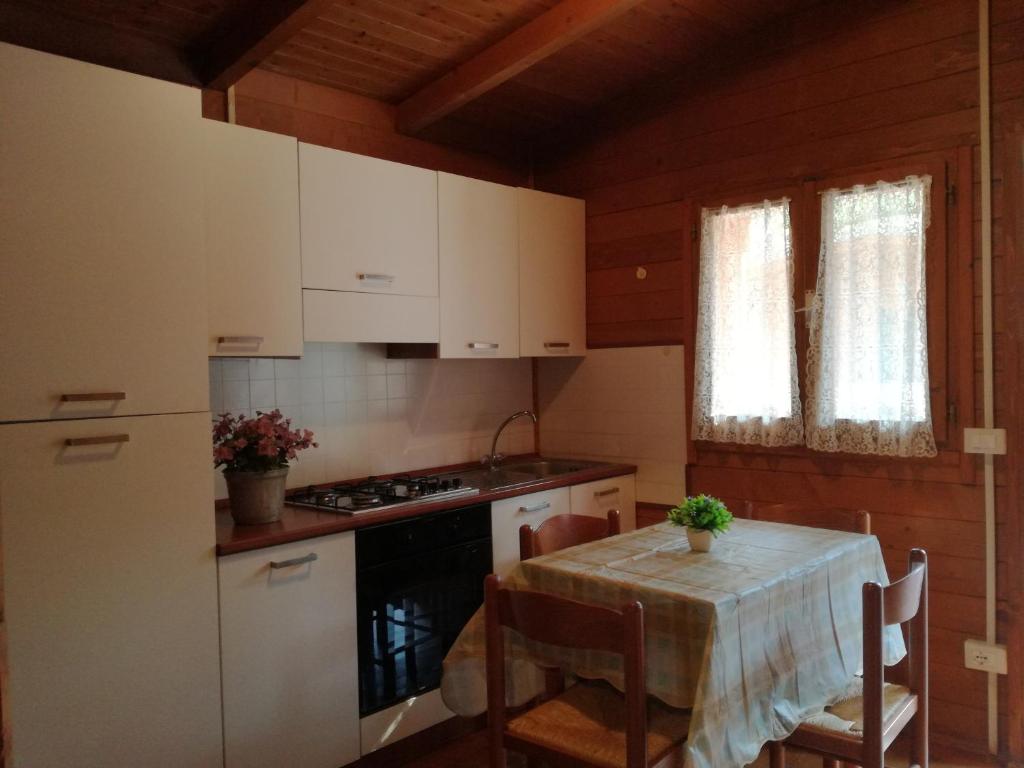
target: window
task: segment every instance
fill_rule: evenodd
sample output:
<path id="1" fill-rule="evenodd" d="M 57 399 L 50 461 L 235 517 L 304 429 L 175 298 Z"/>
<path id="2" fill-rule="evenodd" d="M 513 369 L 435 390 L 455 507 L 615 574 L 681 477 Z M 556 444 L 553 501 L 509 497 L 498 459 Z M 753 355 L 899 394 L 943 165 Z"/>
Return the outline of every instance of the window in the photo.
<path id="1" fill-rule="evenodd" d="M 781 180 L 757 189 L 714 190 L 691 200 L 692 250 L 690 337 L 695 356 L 689 383 L 694 464 L 706 452 L 712 463 L 728 461 L 723 454 L 734 452 L 815 460 L 829 452 L 876 462 L 880 457 L 939 458 L 929 469 L 953 480 L 973 477 L 973 459 L 961 452 L 958 405 L 971 404 L 974 370 L 971 148 L 964 147 L 910 156 L 882 164 L 838 169 L 797 180 Z M 786 251 L 791 277 L 772 256 Z M 795 336 L 795 345 L 781 344 L 783 330 Z M 792 314 L 781 312 L 780 289 Z M 766 244 L 785 240 L 783 249 Z"/>
<path id="2" fill-rule="evenodd" d="M 793 255 L 788 198 L 751 205 L 703 209 L 699 280 L 693 432 L 694 439 L 772 446 L 800 444 L 804 441 L 797 376 L 793 311 Z"/>
<path id="3" fill-rule="evenodd" d="M 808 352 L 807 445 L 817 450 L 904 456 L 933 456 L 937 453 L 931 424 L 929 388 L 926 299 L 925 231 L 928 225 L 930 176 L 910 176 L 899 182 L 824 191 L 821 198 L 821 246 Z"/>

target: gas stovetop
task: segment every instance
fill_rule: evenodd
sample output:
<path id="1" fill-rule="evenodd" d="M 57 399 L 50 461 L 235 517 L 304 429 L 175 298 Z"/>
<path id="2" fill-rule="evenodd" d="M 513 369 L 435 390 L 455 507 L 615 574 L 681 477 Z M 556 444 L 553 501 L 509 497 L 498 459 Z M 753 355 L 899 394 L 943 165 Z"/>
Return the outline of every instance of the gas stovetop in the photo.
<path id="1" fill-rule="evenodd" d="M 305 490 L 292 492 L 286 496 L 286 502 L 294 505 L 345 514 L 354 514 L 439 501 L 480 494 L 479 488 L 464 486 L 459 478 L 432 476 L 401 476 L 385 480 L 371 478 L 359 483 L 341 484 L 325 488 L 311 486 Z"/>

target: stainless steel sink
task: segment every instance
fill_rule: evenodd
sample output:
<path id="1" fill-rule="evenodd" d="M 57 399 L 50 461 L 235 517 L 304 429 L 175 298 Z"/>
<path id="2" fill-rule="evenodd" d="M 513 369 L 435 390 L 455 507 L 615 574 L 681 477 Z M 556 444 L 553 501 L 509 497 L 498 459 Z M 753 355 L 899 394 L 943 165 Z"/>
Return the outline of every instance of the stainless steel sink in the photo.
<path id="1" fill-rule="evenodd" d="M 500 466 L 499 471 L 527 474 L 540 478 L 545 478 L 579 471 L 588 467 L 592 463 L 572 460 L 552 459 L 541 459 L 531 461 L 506 464 Z"/>
<path id="2" fill-rule="evenodd" d="M 483 468 L 454 473 L 449 477 L 458 477 L 464 485 L 478 488 L 484 491 L 502 490 L 532 483 L 545 479 L 578 471 L 599 465 L 599 463 L 579 460 L 559 459 L 534 459 L 536 460 L 513 462 L 500 465 L 494 470 Z"/>
<path id="3" fill-rule="evenodd" d="M 483 491 L 489 491 L 500 490 L 536 482 L 539 477 L 535 475 L 508 471 L 504 469 L 491 470 L 487 469 L 481 469 L 457 473 L 453 476 L 459 477 L 464 485 L 479 488 Z"/>

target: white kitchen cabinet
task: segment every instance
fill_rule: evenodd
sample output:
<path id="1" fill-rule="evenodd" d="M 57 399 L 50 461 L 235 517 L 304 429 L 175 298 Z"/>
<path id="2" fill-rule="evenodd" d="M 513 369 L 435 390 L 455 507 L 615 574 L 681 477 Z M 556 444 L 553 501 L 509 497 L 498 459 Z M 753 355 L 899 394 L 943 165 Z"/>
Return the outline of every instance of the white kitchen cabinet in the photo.
<path id="1" fill-rule="evenodd" d="M 518 194 L 519 258 L 520 281 L 519 290 L 520 356 L 581 356 L 586 354 L 585 235 L 585 204 L 583 200 L 528 189 L 520 188 Z"/>
<path id="2" fill-rule="evenodd" d="M 378 342 L 437 343 L 439 338 L 438 321 L 438 301 L 437 297 L 411 296 L 394 296 L 349 292 L 303 289 L 303 331 L 305 340 L 312 342 Z"/>
<path id="3" fill-rule="evenodd" d="M 223 695 L 226 768 L 294 765 L 309 768 L 338 768 L 360 758 L 354 533 L 347 532 L 221 557 L 219 561 Z"/>
<path id="4" fill-rule="evenodd" d="M 608 510 L 616 509 L 620 511 L 621 530 L 625 532 L 634 530 L 636 526 L 636 502 L 635 475 L 623 475 L 577 485 L 571 487 L 571 513 L 606 518 Z"/>
<path id="5" fill-rule="evenodd" d="M 438 293 L 437 232 L 437 175 L 434 171 L 308 144 L 299 143 L 303 287 L 312 289 L 436 297 Z"/>
<path id="6" fill-rule="evenodd" d="M 440 358 L 498 357 L 519 357 L 519 290 L 517 196 L 515 188 L 439 172 L 438 177 L 440 289 Z"/>
<path id="7" fill-rule="evenodd" d="M 208 409 L 206 349 L 207 305 L 202 229 L 200 94 L 197 90 L 0 43 L 0 103 L 8 105 L 0 124 L 0 254 L 3 265 L 0 296 L 0 358 L 6 362 L 0 381 L 0 421 L 200 411 Z M 98 398 L 66 403 L 62 395 Z"/>
<path id="8" fill-rule="evenodd" d="M 571 508 L 570 491 L 569 487 L 565 487 L 491 502 L 492 546 L 492 562 L 493 572 L 501 576 L 507 575 L 520 560 L 519 537 L 519 529 L 524 523 L 535 527 L 553 515 L 569 513 Z"/>
<path id="9" fill-rule="evenodd" d="M 209 315 L 208 351 L 211 356 L 243 356 L 300 357 L 303 351 L 297 140 L 290 137 L 212 120 L 202 120 L 205 226 Z"/>
<path id="10" fill-rule="evenodd" d="M 13 766 L 154 766 L 208 768 L 222 761 L 215 542 L 210 457 L 210 413 L 188 414 L 0 425 L 0 490 L 8 678 L 3 703 L 9 717 Z M 67 445 L 67 440 L 101 440 L 95 444 Z"/>

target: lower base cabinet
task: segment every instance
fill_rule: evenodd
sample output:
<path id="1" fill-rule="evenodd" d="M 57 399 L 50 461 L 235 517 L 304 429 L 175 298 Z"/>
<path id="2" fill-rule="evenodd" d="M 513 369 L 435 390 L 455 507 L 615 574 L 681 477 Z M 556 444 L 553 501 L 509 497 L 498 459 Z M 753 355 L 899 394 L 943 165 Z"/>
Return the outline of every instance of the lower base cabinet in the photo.
<path id="1" fill-rule="evenodd" d="M 524 523 L 535 527 L 553 515 L 570 513 L 570 488 L 566 487 L 496 501 L 491 503 L 492 529 L 492 550 L 493 572 L 504 577 L 520 562 L 519 537 L 519 529 Z"/>
<path id="2" fill-rule="evenodd" d="M 347 532 L 221 557 L 218 564 L 220 591 L 225 768 L 268 768 L 288 765 L 306 768 L 337 768 L 360 758 L 354 532 Z"/>
<path id="3" fill-rule="evenodd" d="M 622 533 L 636 529 L 636 502 L 635 475 L 623 475 L 582 484 L 571 487 L 571 503 L 572 513 L 606 518 L 609 510 L 618 509 L 620 513 L 620 522 Z"/>

